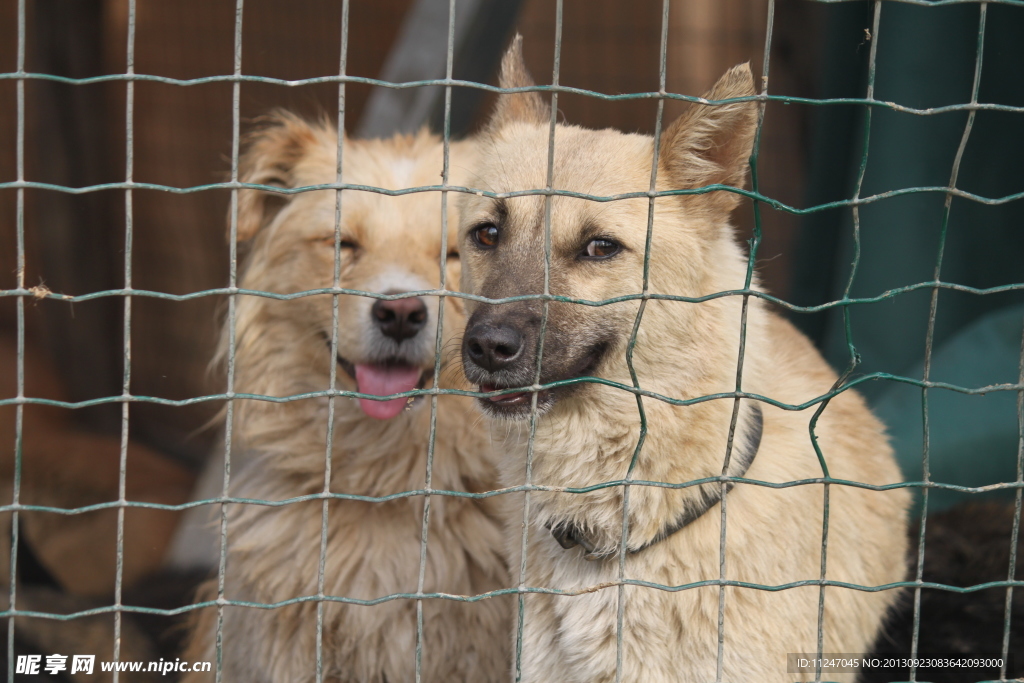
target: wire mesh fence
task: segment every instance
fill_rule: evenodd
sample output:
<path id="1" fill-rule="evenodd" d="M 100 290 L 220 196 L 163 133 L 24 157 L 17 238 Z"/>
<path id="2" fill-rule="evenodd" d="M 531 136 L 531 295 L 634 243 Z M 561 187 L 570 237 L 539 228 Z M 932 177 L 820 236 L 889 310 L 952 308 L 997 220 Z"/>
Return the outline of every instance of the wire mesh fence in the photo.
<path id="1" fill-rule="evenodd" d="M 556 490 L 581 494 L 608 488 L 623 489 L 622 539 L 618 549 L 616 681 L 622 673 L 625 590 L 628 585 L 663 591 L 684 591 L 706 586 L 718 587 L 718 682 L 723 679 L 726 586 L 771 592 L 818 585 L 817 648 L 822 653 L 825 588 L 831 586 L 870 592 L 910 588 L 914 594 L 914 638 L 910 655 L 917 655 L 922 588 L 968 593 L 994 588 L 1006 589 L 1006 606 L 1001 650 L 1004 660 L 1009 653 L 1011 604 L 1014 590 L 1024 586 L 1015 569 L 1024 482 L 1024 339 L 1017 383 L 967 387 L 930 379 L 939 291 L 948 290 L 980 296 L 1024 290 L 1024 281 L 980 288 L 941 279 L 945 244 L 953 198 L 988 205 L 1004 205 L 1024 198 L 1024 191 L 992 198 L 957 187 L 960 164 L 979 110 L 1024 114 L 1024 107 L 979 101 L 988 12 L 990 5 L 1024 6 L 1024 0 L 877 0 L 873 1 L 866 92 L 863 98 L 816 99 L 773 94 L 768 90 L 775 5 L 769 1 L 760 94 L 748 99 L 759 104 L 758 133 L 750 162 L 751 190 L 722 185 L 656 191 L 659 146 L 655 145 L 648 191 L 601 196 L 563 190 L 552 184 L 559 96 L 568 93 L 602 101 L 653 100 L 658 104 L 653 138 L 660 139 L 666 100 L 715 106 L 739 100 L 710 101 L 665 90 L 670 1 L 662 1 L 659 91 L 610 94 L 560 85 L 563 1 L 555 3 L 554 65 L 550 84 L 509 90 L 452 78 L 457 1 L 450 0 L 446 77 L 397 84 L 346 73 L 349 44 L 349 0 L 342 0 L 341 47 L 336 75 L 289 80 L 242 73 L 243 0 L 235 6 L 233 73 L 185 80 L 135 72 L 136 0 L 128 0 L 126 72 L 79 79 L 26 71 L 26 0 L 18 0 L 17 71 L 0 75 L 15 82 L 17 102 L 16 181 L 0 183 L 0 190 L 16 192 L 17 287 L 0 291 L 17 302 L 17 396 L 0 399 L 0 406 L 16 406 L 13 499 L 0 510 L 12 515 L 9 607 L 0 614 L 8 620 L 8 680 L 14 681 L 15 617 L 69 620 L 97 614 L 114 614 L 114 661 L 120 658 L 121 614 L 132 612 L 171 615 L 209 607 L 218 610 L 216 677 L 221 680 L 224 608 L 230 606 L 272 609 L 309 601 L 317 605 L 316 681 L 324 680 L 323 633 L 325 603 L 371 606 L 398 599 L 417 602 L 416 676 L 419 681 L 423 651 L 423 600 L 475 601 L 514 594 L 518 601 L 515 655 L 517 676 L 522 652 L 522 625 L 527 593 L 578 595 L 593 589 L 565 590 L 525 583 L 531 492 L 557 489 L 531 481 L 538 391 L 581 382 L 602 384 L 635 395 L 641 432 L 625 477 L 590 486 Z M 541 340 L 534 380 L 525 484 L 481 493 L 437 489 L 431 486 L 438 396 L 448 394 L 472 397 L 515 393 L 515 388 L 489 393 L 440 388 L 444 306 L 439 307 L 432 386 L 382 398 L 430 397 L 430 443 L 422 488 L 381 496 L 365 496 L 330 490 L 337 399 L 382 399 L 376 396 L 337 388 L 337 365 L 331 366 L 330 385 L 319 391 L 283 396 L 249 394 L 235 391 L 235 345 L 228 345 L 225 391 L 181 400 L 132 394 L 132 301 L 139 296 L 178 302 L 205 297 L 227 297 L 228 337 L 234 340 L 237 298 L 248 296 L 287 300 L 324 295 L 332 296 L 332 354 L 337 355 L 338 298 L 355 295 L 387 301 L 411 296 L 460 298 L 490 303 L 536 300 L 542 302 Z M 441 184 L 392 190 L 342 182 L 343 146 L 339 135 L 334 183 L 287 188 L 239 181 L 240 91 L 245 82 L 293 87 L 318 83 L 337 84 L 336 128 L 346 130 L 346 85 L 356 83 L 389 88 L 445 87 L 444 168 Z M 829 498 L 832 485 L 879 490 L 906 488 L 921 490 L 926 511 L 930 492 L 937 489 L 974 493 L 1003 489 L 1014 492 L 1015 510 L 1007 580 L 962 587 L 923 581 L 926 524 L 923 518 L 916 547 L 917 569 L 913 579 L 879 586 L 856 585 L 827 579 Z M 77 85 L 106 82 L 123 83 L 126 91 L 125 174 L 123 182 L 74 187 L 27 180 L 25 170 L 25 84 L 35 80 Z M 124 192 L 124 287 L 71 296 L 25 285 L 25 195 L 26 189 L 76 194 L 114 190 Z M 442 208 L 440 285 L 434 289 L 391 295 L 341 288 L 341 210 L 346 192 L 370 192 L 393 196 L 425 192 L 440 193 Z M 121 403 L 120 498 L 99 504 L 68 508 L 20 503 L 24 405 L 36 404 L 71 409 Z M 754 218 L 744 287 L 698 298 L 649 292 L 649 266 L 655 203 L 659 197 L 727 191 L 751 200 Z M 231 176 L 229 181 L 178 187 L 133 180 L 135 86 L 142 81 L 182 87 L 218 82 L 232 84 Z M 18 517 L 26 511 L 76 515 L 103 509 L 117 510 L 117 563 L 113 604 L 65 615 L 17 609 Z M 502 193 L 448 183 L 452 88 L 472 88 L 488 92 L 538 91 L 551 96 L 546 185 Z M 533 195 L 544 197 L 545 235 L 544 291 L 540 294 L 491 299 L 460 292 L 446 278 L 448 204 L 452 193 L 474 193 L 497 199 Z M 885 6 L 892 2 L 931 7 L 962 3 L 977 5 L 977 37 L 970 102 L 920 108 L 875 98 L 875 65 Z M 123 299 L 122 393 L 70 403 L 25 394 L 25 304 L 34 298 L 74 303 L 110 297 Z M 180 294 L 132 288 L 133 196 L 140 189 L 177 194 L 218 191 L 230 193 L 230 265 L 228 286 Z M 864 109 L 862 143 L 854 196 L 800 209 L 759 192 L 759 176 L 772 172 L 757 165 L 766 103 L 818 106 L 855 105 Z M 128 500 L 125 491 L 130 410 L 135 403 L 181 406 L 217 400 L 226 402 L 223 486 L 219 497 L 174 506 Z M 238 199 L 241 190 L 257 190 L 287 195 L 322 190 L 335 191 L 334 285 L 287 294 L 238 287 Z M 875 380 L 904 383 L 921 389 L 924 425 L 921 480 L 878 485 L 832 477 L 815 435 L 817 419 L 836 395 Z M 733 391 L 683 399 L 644 389 L 631 363 L 636 337 L 648 301 L 666 300 L 696 304 L 726 296 L 742 299 L 740 348 Z M 124 510 L 134 507 L 174 510 L 210 505 L 220 507 L 218 589 L 216 598 L 171 611 L 123 604 Z M 599 301 L 551 294 L 551 206 L 554 197 L 571 197 L 596 202 L 648 199 L 643 288 L 636 293 Z M 735 485 L 775 488 L 823 484 L 820 576 L 781 585 L 764 585 L 728 579 L 726 552 L 727 491 Z M 273 501 L 232 496 L 233 409 L 236 401 L 290 402 L 325 397 L 328 407 L 322 493 Z M 525 493 L 521 565 L 514 569 L 515 585 L 476 595 L 454 595 L 424 591 L 432 497 L 486 498 L 515 492 Z M 378 503 L 403 498 L 424 499 L 417 590 L 367 600 L 325 593 L 329 501 L 350 500 Z M 720 577 L 686 585 L 663 585 L 629 578 L 626 572 L 629 497 L 632 486 L 683 489 L 718 483 L 721 495 Z M 743 370 L 749 297 L 759 298 L 795 313 L 842 310 L 849 362 L 830 391 L 796 405 L 743 390 Z M 270 604 L 229 599 L 225 591 L 230 505 L 283 506 L 318 500 L 322 502 L 317 592 Z M 802 307 L 758 290 L 752 283 L 761 233 L 761 205 L 799 216 L 841 208 L 851 213 L 855 256 L 842 298 Z M 931 480 L 929 462 L 929 393 L 938 389 L 969 395 L 1016 392 L 1019 441 L 1015 480 L 978 488 Z M 945 197 L 933 278 L 864 297 L 851 296 L 860 258 L 860 207 L 909 194 L 933 194 Z M 863 196 L 873 113 L 882 109 L 923 117 L 962 111 L 968 114 L 947 185 L 905 187 Z M 549 302 L 597 307 L 637 300 L 639 307 L 627 353 L 631 385 L 596 377 L 585 377 L 542 384 L 540 370 Z M 646 400 L 683 406 L 717 400 L 732 400 L 733 410 L 721 476 L 681 482 L 644 481 L 632 476 L 647 434 Z M 778 483 L 728 475 L 741 399 L 751 399 L 789 411 L 813 411 L 808 438 L 816 451 L 822 476 Z M 882 372 L 854 375 L 859 361 L 850 314 L 852 307 L 885 301 L 920 289 L 931 293 L 922 379 Z"/>

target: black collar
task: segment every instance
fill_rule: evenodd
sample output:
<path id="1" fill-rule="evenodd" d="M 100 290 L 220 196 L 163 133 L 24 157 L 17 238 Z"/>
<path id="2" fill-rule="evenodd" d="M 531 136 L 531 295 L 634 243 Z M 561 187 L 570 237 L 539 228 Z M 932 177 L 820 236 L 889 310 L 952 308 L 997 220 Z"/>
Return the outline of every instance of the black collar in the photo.
<path id="1" fill-rule="evenodd" d="M 651 540 L 637 547 L 627 547 L 629 554 L 636 554 L 668 538 L 701 517 L 722 499 L 722 486 L 697 486 L 698 498 L 696 502 L 688 502 L 686 508 L 673 522 L 666 526 Z M 599 548 L 591 541 L 585 529 L 577 524 L 569 522 L 562 522 L 553 525 L 549 523 L 547 527 L 555 539 L 563 549 L 569 549 L 579 546 L 586 550 L 584 558 L 588 560 L 604 559 L 618 554 L 618 548 L 610 549 Z M 735 456 L 739 471 L 735 476 L 742 477 L 750 467 L 759 449 L 763 431 L 763 414 L 759 403 L 749 403 L 751 415 L 743 444 Z M 732 481 L 726 483 L 725 489 L 729 490 L 734 486 Z"/>

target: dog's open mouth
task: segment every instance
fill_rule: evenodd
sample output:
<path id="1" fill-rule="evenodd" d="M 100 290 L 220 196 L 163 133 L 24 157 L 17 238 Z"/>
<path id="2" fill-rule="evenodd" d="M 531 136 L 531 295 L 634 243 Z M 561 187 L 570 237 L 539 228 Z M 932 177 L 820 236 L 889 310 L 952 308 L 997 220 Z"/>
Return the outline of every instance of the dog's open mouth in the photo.
<path id="1" fill-rule="evenodd" d="M 376 396 L 387 396 L 423 388 L 430 370 L 424 370 L 396 359 L 374 364 L 355 364 L 338 355 L 337 360 L 339 365 L 356 383 L 358 392 Z M 367 416 L 382 420 L 392 419 L 421 399 L 422 395 L 415 397 L 401 397 L 383 401 L 364 398 L 358 399 L 360 407 Z"/>
<path id="2" fill-rule="evenodd" d="M 479 400 L 484 410 L 497 417 L 514 420 L 528 418 L 532 408 L 532 390 L 480 397 Z M 594 344 L 577 362 L 573 368 L 562 377 L 542 378 L 542 384 L 569 379 L 592 376 L 610 345 L 606 342 Z M 542 415 L 553 406 L 560 397 L 581 389 L 586 383 L 571 383 L 537 391 L 537 412 Z M 502 385 L 494 383 L 481 382 L 478 389 L 482 393 L 489 393 L 516 388 L 523 385 Z"/>
<path id="3" fill-rule="evenodd" d="M 495 406 L 503 408 L 516 408 L 528 406 L 531 401 L 531 392 L 519 392 L 493 396 L 481 397 L 481 401 L 486 401 Z M 481 392 L 486 393 L 495 392 L 506 388 L 497 385 L 484 383 L 479 388 Z M 540 402 L 541 397 L 548 392 L 544 391 L 538 395 L 538 401 Z"/>

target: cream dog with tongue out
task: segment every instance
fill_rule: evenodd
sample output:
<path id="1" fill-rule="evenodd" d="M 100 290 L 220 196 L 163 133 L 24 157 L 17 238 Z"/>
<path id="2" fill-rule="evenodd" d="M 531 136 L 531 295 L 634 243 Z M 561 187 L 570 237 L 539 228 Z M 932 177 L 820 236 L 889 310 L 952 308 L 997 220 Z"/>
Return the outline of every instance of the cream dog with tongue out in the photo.
<path id="1" fill-rule="evenodd" d="M 420 560 L 424 507 L 423 495 L 402 495 L 383 501 L 330 498 L 323 583 L 323 680 L 397 683 L 416 679 L 417 600 L 394 595 L 411 594 L 422 592 L 472 596 L 508 586 L 496 500 L 434 495 L 431 500 L 425 565 Z M 245 295 L 237 297 L 235 392 L 277 397 L 313 394 L 330 388 L 331 365 L 336 365 L 337 388 L 383 397 L 433 386 L 437 329 L 443 313 L 437 295 L 386 299 L 353 295 L 338 296 L 337 330 L 333 332 L 332 295 L 320 294 L 287 299 Z M 226 599 L 275 605 L 296 598 L 308 599 L 272 609 L 225 606 L 223 626 L 223 680 L 251 683 L 313 681 L 317 672 L 318 570 L 321 555 L 322 498 L 282 505 L 232 504 L 228 510 Z M 460 282 L 454 201 L 448 200 L 449 253 L 441 253 L 442 196 L 436 191 L 389 196 L 378 192 L 349 190 L 342 193 L 340 221 L 340 286 L 388 296 L 439 288 L 441 263 L 445 263 L 448 287 Z M 317 396 L 283 402 L 238 398 L 234 403 L 231 496 L 278 501 L 323 493 L 330 409 L 328 397 Z M 285 295 L 334 286 L 336 194 L 332 189 L 286 194 L 245 190 L 239 194 L 238 238 L 249 246 L 240 287 Z M 425 488 L 431 415 L 430 400 L 400 396 L 391 399 L 339 398 L 334 400 L 330 492 L 366 497 L 388 496 Z M 435 598 L 422 600 L 422 681 L 504 681 L 508 670 L 508 601 L 501 597 L 471 602 Z M 290 188 L 334 183 L 338 135 L 329 124 L 312 124 L 278 113 L 251 135 L 241 162 L 241 181 Z M 431 486 L 436 490 L 480 492 L 496 488 L 496 469 L 469 399 L 443 394 L 438 397 Z M 443 146 L 436 137 L 423 133 L 384 140 L 344 140 L 344 182 L 393 189 L 440 184 Z M 217 611 L 201 610 L 185 657 L 195 661 L 216 660 Z M 452 349 L 465 321 L 460 299 L 448 297 L 444 302 L 441 343 Z M 450 184 L 461 185 L 474 151 L 470 143 L 451 144 Z M 440 378 L 448 387 L 462 378 L 444 353 Z M 186 681 L 213 681 L 214 673 L 186 675 Z M 202 599 L 216 599 L 216 579 L 205 588 Z M 226 325 L 220 356 L 225 358 L 231 334 Z"/>
<path id="2" fill-rule="evenodd" d="M 422 374 L 419 368 L 406 366 L 398 366 L 356 365 L 354 374 L 359 392 L 380 396 L 386 396 L 411 391 L 417 388 Z M 384 401 L 362 398 L 358 400 L 361 408 L 368 416 L 378 419 L 387 420 L 395 417 L 409 405 L 409 399 L 399 398 Z"/>

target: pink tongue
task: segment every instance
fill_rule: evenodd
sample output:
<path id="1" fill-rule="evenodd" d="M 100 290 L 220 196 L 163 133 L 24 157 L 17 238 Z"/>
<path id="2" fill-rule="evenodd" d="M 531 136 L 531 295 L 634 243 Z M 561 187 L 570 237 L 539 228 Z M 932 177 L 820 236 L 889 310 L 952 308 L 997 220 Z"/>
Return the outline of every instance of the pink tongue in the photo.
<path id="1" fill-rule="evenodd" d="M 378 396 L 384 396 L 414 390 L 421 376 L 421 370 L 413 367 L 401 366 L 390 367 L 367 365 L 356 365 L 355 370 L 358 392 Z M 399 398 L 386 401 L 378 401 L 366 399 L 359 399 L 360 406 L 366 415 L 377 419 L 390 419 L 402 412 L 408 402 L 408 398 Z"/>

